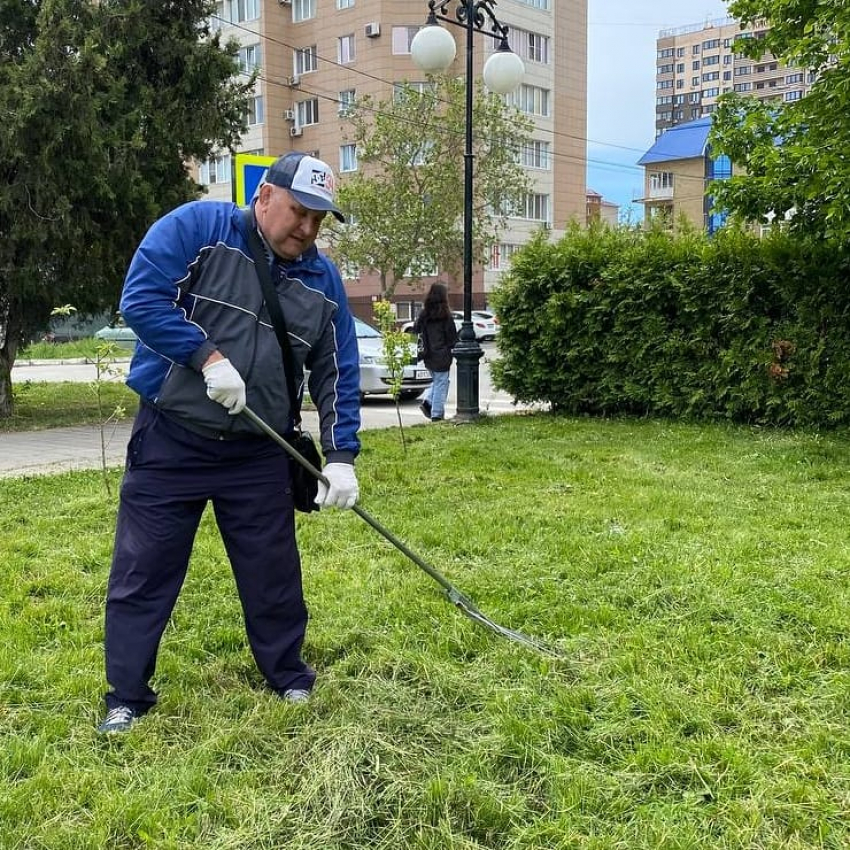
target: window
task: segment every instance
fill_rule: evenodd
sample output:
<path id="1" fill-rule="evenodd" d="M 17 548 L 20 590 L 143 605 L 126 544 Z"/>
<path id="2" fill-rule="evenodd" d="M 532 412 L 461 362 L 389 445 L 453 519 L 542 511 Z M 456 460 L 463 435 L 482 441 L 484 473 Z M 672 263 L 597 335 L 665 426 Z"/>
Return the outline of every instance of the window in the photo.
<path id="1" fill-rule="evenodd" d="M 672 191 L 674 184 L 674 174 L 671 172 L 651 172 L 649 176 L 650 178 L 650 192 L 659 192 Z"/>
<path id="2" fill-rule="evenodd" d="M 231 182 L 231 158 L 229 153 L 220 156 L 211 158 L 200 165 L 199 170 L 199 182 L 204 185 L 209 185 L 227 183 Z"/>
<path id="3" fill-rule="evenodd" d="M 692 70 L 696 71 L 700 69 L 700 60 L 696 60 L 692 62 Z"/>
<path id="4" fill-rule="evenodd" d="M 263 100 L 262 96 L 254 96 L 249 102 L 248 108 L 246 112 L 246 123 L 249 125 L 256 125 L 264 123 L 264 117 Z"/>
<path id="5" fill-rule="evenodd" d="M 410 45 L 413 39 L 420 27 L 416 26 L 394 26 L 392 29 L 392 51 L 393 55 L 401 55 L 410 54 Z"/>
<path id="6" fill-rule="evenodd" d="M 260 0 L 232 0 L 231 9 L 232 21 L 238 23 L 255 20 L 260 17 Z"/>
<path id="7" fill-rule="evenodd" d="M 702 61 L 703 67 L 713 65 L 720 64 L 720 54 L 704 57 Z"/>
<path id="8" fill-rule="evenodd" d="M 673 80 L 661 80 L 657 82 L 657 89 L 667 89 L 673 87 Z"/>
<path id="9" fill-rule="evenodd" d="M 536 221 L 549 222 L 550 218 L 549 211 L 549 196 L 545 194 L 527 193 L 520 203 L 518 208 L 514 212 L 514 217 Z"/>
<path id="10" fill-rule="evenodd" d="M 508 41 L 511 47 L 522 59 L 543 64 L 548 64 L 550 60 L 550 40 L 547 36 L 513 27 L 509 31 Z M 495 49 L 495 41 L 493 45 Z"/>
<path id="11" fill-rule="evenodd" d="M 803 73 L 796 73 L 792 74 L 786 75 L 785 80 L 785 85 L 802 84 L 804 77 Z"/>
<path id="12" fill-rule="evenodd" d="M 660 59 L 668 58 L 673 56 L 673 48 L 665 48 L 657 51 L 657 58 Z"/>
<path id="13" fill-rule="evenodd" d="M 491 246 L 490 255 L 489 269 L 498 271 L 508 269 L 513 255 L 520 250 L 521 246 L 517 244 L 509 243 L 498 243 Z"/>
<path id="14" fill-rule="evenodd" d="M 532 140 L 522 147 L 520 157 L 520 163 L 525 167 L 546 170 L 550 170 L 551 166 L 550 149 L 550 143 L 544 141 Z"/>
<path id="15" fill-rule="evenodd" d="M 354 0 L 336 0 L 336 9 L 341 10 L 351 8 L 355 6 Z"/>
<path id="16" fill-rule="evenodd" d="M 745 65 L 743 66 L 739 66 L 734 69 L 735 76 L 739 76 L 750 75 L 752 72 L 752 65 Z"/>
<path id="17" fill-rule="evenodd" d="M 703 98 L 709 98 L 718 97 L 720 93 L 719 87 L 712 87 L 703 90 L 702 93 Z"/>
<path id="18" fill-rule="evenodd" d="M 713 39 L 702 42 L 702 49 L 705 50 L 719 49 L 720 45 L 720 39 Z"/>
<path id="19" fill-rule="evenodd" d="M 301 101 L 296 104 L 297 119 L 296 121 L 297 127 L 315 124 L 319 122 L 318 99 L 314 98 L 309 100 Z"/>
<path id="20" fill-rule="evenodd" d="M 514 106 L 524 113 L 546 117 L 550 116 L 550 93 L 548 89 L 523 84 L 516 91 L 506 96 L 506 101 L 509 105 Z"/>
<path id="21" fill-rule="evenodd" d="M 208 21 L 209 30 L 213 33 L 219 31 L 224 24 L 228 23 L 228 20 L 226 16 L 225 4 L 224 0 L 220 0 L 216 2 L 212 13 Z"/>
<path id="22" fill-rule="evenodd" d="M 707 82 L 719 80 L 720 74 L 719 70 L 718 71 L 710 72 L 702 74 L 702 82 Z"/>
<path id="23" fill-rule="evenodd" d="M 295 23 L 311 19 L 316 17 L 316 0 L 292 0 L 292 21 Z"/>
<path id="24" fill-rule="evenodd" d="M 407 81 L 403 82 L 396 82 L 393 86 L 393 101 L 398 102 L 405 91 L 410 90 L 422 94 L 428 91 L 433 91 L 433 84 L 426 81 Z"/>
<path id="25" fill-rule="evenodd" d="M 550 10 L 550 0 L 518 0 L 518 2 L 530 7 L 546 11 Z"/>
<path id="26" fill-rule="evenodd" d="M 352 110 L 355 104 L 356 96 L 356 90 L 354 89 L 339 91 L 338 110 L 339 115 L 346 115 Z"/>
<path id="27" fill-rule="evenodd" d="M 353 34 L 338 37 L 337 52 L 337 59 L 340 64 L 349 64 L 355 60 L 355 38 Z"/>
<path id="28" fill-rule="evenodd" d="M 294 60 L 293 64 L 295 74 L 299 75 L 311 72 L 317 71 L 318 65 L 317 46 L 313 45 L 305 48 L 294 50 Z"/>
<path id="29" fill-rule="evenodd" d="M 734 91 L 739 93 L 743 92 L 747 92 L 751 91 L 753 86 L 752 82 L 744 82 L 746 83 L 734 84 Z"/>
<path id="30" fill-rule="evenodd" d="M 684 80 L 682 79 L 677 79 L 676 82 L 676 89 L 680 89 L 684 88 Z"/>
<path id="31" fill-rule="evenodd" d="M 340 145 L 340 172 L 352 172 L 357 170 L 357 160 L 356 145 L 352 144 Z"/>
<path id="32" fill-rule="evenodd" d="M 415 301 L 399 301 L 394 305 L 396 309 L 396 319 L 402 322 L 411 321 L 418 317 L 424 307 L 423 302 Z"/>
<path id="33" fill-rule="evenodd" d="M 699 77 L 696 76 L 691 78 L 691 87 L 695 87 L 699 85 Z"/>
<path id="34" fill-rule="evenodd" d="M 785 102 L 793 102 L 801 99 L 803 95 L 802 89 L 785 92 L 784 99 Z"/>
<path id="35" fill-rule="evenodd" d="M 253 44 L 241 48 L 238 52 L 238 59 L 240 72 L 244 74 L 250 74 L 260 66 L 261 62 L 261 49 L 259 44 Z"/>

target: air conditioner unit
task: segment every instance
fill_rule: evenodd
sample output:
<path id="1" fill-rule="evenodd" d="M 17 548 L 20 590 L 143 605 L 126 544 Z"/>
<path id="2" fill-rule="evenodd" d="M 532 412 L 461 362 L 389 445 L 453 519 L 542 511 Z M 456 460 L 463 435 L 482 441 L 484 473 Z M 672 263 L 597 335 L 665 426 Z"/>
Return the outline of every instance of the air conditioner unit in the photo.
<path id="1" fill-rule="evenodd" d="M 366 37 L 370 38 L 374 38 L 380 36 L 380 23 L 376 22 L 372 22 L 365 25 L 365 33 Z"/>
<path id="2" fill-rule="evenodd" d="M 300 85 L 300 75 L 297 74 L 287 78 L 286 77 L 285 84 L 290 87 L 296 87 Z"/>
<path id="3" fill-rule="evenodd" d="M 296 121 L 296 114 L 294 109 L 284 109 L 284 119 L 287 121 Z"/>
<path id="4" fill-rule="evenodd" d="M 278 0 L 279 4 L 282 6 L 291 6 L 292 0 Z"/>
<path id="5" fill-rule="evenodd" d="M 290 128 L 290 137 L 300 137 L 303 133 L 303 129 L 297 126 Z"/>

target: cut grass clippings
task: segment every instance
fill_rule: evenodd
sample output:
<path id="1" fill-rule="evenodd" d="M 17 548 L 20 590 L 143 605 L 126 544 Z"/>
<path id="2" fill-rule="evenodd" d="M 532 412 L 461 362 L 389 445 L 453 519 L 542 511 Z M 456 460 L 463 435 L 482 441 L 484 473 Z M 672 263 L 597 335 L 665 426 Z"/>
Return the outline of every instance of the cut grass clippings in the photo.
<path id="1" fill-rule="evenodd" d="M 102 619 L 115 511 L 97 471 L 0 482 L 0 848 L 142 848 L 508 850 L 707 848 L 846 848 L 850 843 L 850 622 L 848 534 L 848 436 L 648 421 L 578 419 L 541 415 L 500 417 L 464 427 L 425 426 L 409 429 L 405 454 L 394 431 L 365 431 L 358 470 L 364 507 L 463 590 L 495 621 L 558 646 L 565 660 L 540 657 L 477 626 L 447 603 L 436 584 L 348 511 L 298 516 L 306 594 L 312 617 L 304 653 L 320 674 L 313 700 L 307 706 L 289 706 L 264 690 L 248 649 L 229 565 L 209 513 L 205 516 L 184 590 L 164 639 L 155 682 L 161 703 L 126 736 L 104 739 L 94 732 L 102 711 Z"/>

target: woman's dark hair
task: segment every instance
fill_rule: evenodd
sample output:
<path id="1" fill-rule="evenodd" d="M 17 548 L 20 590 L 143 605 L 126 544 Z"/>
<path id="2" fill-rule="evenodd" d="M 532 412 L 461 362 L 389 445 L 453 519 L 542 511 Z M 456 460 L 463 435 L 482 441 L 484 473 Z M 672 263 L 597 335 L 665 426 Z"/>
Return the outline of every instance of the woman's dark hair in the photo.
<path id="1" fill-rule="evenodd" d="M 435 320 L 451 318 L 451 311 L 449 306 L 447 286 L 441 282 L 434 282 L 430 288 L 426 296 L 421 316 L 425 320 Z"/>

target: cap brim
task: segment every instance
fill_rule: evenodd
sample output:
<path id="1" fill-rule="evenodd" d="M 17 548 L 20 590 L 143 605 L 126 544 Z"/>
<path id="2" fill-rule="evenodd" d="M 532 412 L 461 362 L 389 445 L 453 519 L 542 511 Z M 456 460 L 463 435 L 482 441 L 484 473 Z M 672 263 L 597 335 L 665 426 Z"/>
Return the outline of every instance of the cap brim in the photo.
<path id="1" fill-rule="evenodd" d="M 308 209 L 328 212 L 332 213 L 339 222 L 345 223 L 345 217 L 341 210 L 330 202 L 324 202 L 315 195 L 302 192 L 289 188 L 287 189 L 298 202 Z"/>

